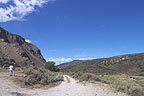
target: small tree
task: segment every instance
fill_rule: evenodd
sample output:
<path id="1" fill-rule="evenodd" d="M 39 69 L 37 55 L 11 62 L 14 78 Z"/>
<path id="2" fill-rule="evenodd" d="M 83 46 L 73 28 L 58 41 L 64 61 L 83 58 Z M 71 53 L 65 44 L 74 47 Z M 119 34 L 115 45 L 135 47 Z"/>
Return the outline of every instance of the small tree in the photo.
<path id="1" fill-rule="evenodd" d="M 44 68 L 50 70 L 51 71 L 58 72 L 59 70 L 60 69 L 55 66 L 55 62 L 51 61 L 50 61 L 46 62 L 46 64 L 44 66 Z"/>
<path id="2" fill-rule="evenodd" d="M 78 73 L 84 73 L 86 70 L 87 69 L 86 66 L 82 65 L 76 65 L 75 68 L 75 72 Z"/>

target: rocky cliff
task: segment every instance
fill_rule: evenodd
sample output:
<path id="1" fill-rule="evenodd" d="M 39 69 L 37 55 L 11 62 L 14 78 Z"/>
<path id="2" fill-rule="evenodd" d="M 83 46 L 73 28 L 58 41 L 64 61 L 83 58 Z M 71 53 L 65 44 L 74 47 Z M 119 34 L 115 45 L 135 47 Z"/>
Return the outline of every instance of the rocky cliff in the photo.
<path id="1" fill-rule="evenodd" d="M 8 66 L 10 64 L 14 64 L 16 66 L 40 66 L 45 63 L 45 60 L 42 55 L 40 51 L 37 47 L 30 43 L 25 42 L 25 39 L 18 35 L 17 35 L 10 33 L 4 29 L 0 27 L 0 66 L 2 67 L 4 66 Z"/>

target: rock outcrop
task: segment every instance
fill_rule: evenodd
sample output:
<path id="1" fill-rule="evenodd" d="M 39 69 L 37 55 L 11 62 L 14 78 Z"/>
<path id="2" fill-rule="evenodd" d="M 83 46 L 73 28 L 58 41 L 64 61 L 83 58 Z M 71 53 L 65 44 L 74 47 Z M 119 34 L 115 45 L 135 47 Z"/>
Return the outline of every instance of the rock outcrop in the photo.
<path id="1" fill-rule="evenodd" d="M 25 39 L 18 35 L 10 33 L 4 29 L 0 27 L 0 65 L 1 67 L 8 66 L 10 64 L 14 64 L 16 66 L 40 66 L 45 63 L 45 60 L 42 55 L 40 51 L 37 47 L 30 43 L 26 42 L 25 43 Z"/>

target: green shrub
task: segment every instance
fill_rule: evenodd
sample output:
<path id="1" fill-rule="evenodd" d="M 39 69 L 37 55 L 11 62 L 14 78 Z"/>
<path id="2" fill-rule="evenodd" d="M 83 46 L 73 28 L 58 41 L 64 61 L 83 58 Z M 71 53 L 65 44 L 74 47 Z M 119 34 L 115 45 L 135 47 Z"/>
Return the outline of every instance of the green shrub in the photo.
<path id="1" fill-rule="evenodd" d="M 76 73 L 84 73 L 86 70 L 87 69 L 86 66 L 82 65 L 76 65 L 75 69 L 74 69 Z"/>
<path id="2" fill-rule="evenodd" d="M 44 68 L 49 70 L 52 71 L 57 72 L 61 70 L 59 68 L 55 66 L 55 62 L 51 61 L 48 61 L 48 63 L 47 61 L 45 65 L 44 63 Z"/>
<path id="3" fill-rule="evenodd" d="M 41 69 L 34 68 L 36 69 L 32 68 L 31 68 L 26 71 L 25 72 L 26 76 L 23 80 L 24 84 L 30 86 L 37 84 L 43 85 L 47 85 L 51 83 L 59 81 L 63 81 L 63 75 L 62 74 L 50 72 L 49 70 Z"/>

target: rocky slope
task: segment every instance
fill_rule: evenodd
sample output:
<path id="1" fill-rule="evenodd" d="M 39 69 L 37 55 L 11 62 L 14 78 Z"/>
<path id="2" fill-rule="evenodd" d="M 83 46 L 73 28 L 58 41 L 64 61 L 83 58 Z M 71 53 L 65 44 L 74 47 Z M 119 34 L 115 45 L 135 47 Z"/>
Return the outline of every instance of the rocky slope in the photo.
<path id="1" fill-rule="evenodd" d="M 40 50 L 37 47 L 30 43 L 25 42 L 25 39 L 18 35 L 10 33 L 4 29 L 0 27 L 0 65 L 1 67 L 5 67 L 9 65 L 10 64 L 14 64 L 16 66 L 32 66 L 30 65 L 40 66 L 45 63 L 45 60 L 41 54 Z"/>
<path id="2" fill-rule="evenodd" d="M 76 66 L 79 65 L 85 66 L 87 70 L 87 72 L 93 73 L 102 72 L 114 72 L 131 73 L 139 73 L 144 72 L 144 53 L 139 53 L 137 54 L 133 54 L 118 56 L 111 57 L 109 58 L 105 58 L 90 60 L 76 60 L 68 63 L 62 64 L 59 66 L 63 71 L 75 71 Z"/>

